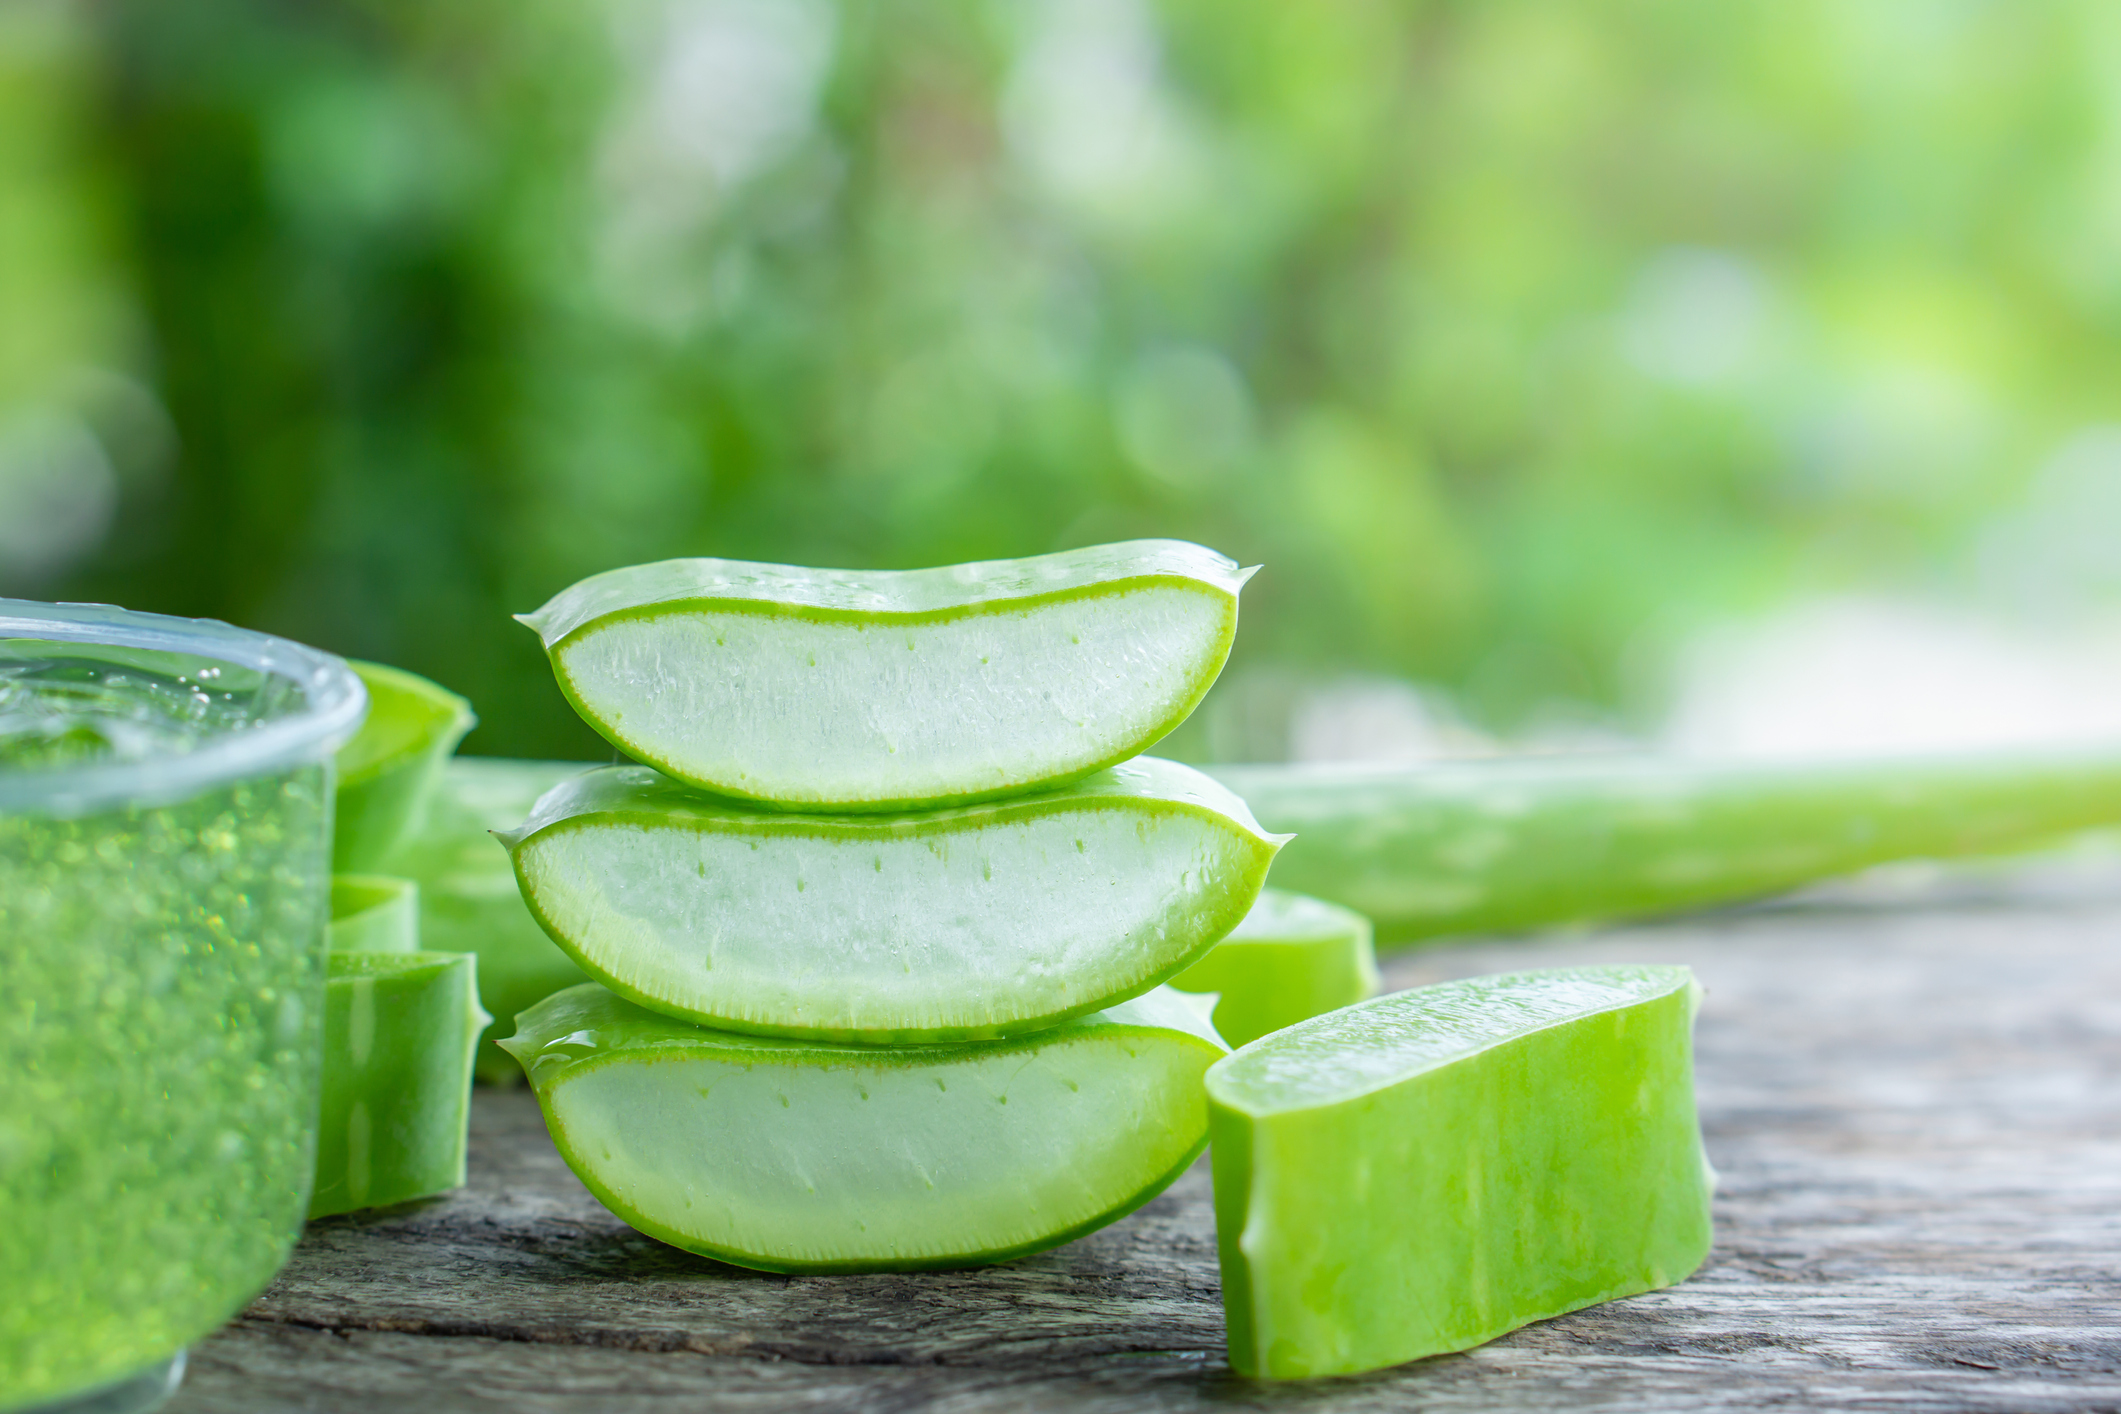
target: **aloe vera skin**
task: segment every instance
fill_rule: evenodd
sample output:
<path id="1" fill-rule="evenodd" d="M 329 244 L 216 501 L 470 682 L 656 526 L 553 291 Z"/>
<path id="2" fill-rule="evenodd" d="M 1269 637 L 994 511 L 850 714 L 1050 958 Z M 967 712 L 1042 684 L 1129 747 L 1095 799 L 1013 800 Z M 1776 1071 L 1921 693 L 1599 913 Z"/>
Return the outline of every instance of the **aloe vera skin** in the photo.
<path id="1" fill-rule="evenodd" d="M 1307 896 L 1268 887 L 1235 929 L 1167 984 L 1180 992 L 1217 994 L 1212 1023 L 1229 1046 L 1238 1047 L 1284 1027 L 1369 998 L 1377 993 L 1379 983 L 1370 921 L 1354 911 Z"/>
<path id="2" fill-rule="evenodd" d="M 607 767 L 570 780 L 543 797 L 522 828 L 502 834 L 531 914 L 589 974 L 629 1000 L 703 1025 L 753 1033 L 893 1046 L 1021 1035 L 1141 994 L 1195 961 L 1245 916 L 1282 841 L 1259 831 L 1239 800 L 1197 770 L 1141 757 L 1075 784 L 1028 798 L 910 815 L 793 816 L 701 796 L 645 767 Z"/>
<path id="3" fill-rule="evenodd" d="M 315 1179 L 308 1215 L 311 1219 L 432 1196 L 464 1184 L 470 1092 L 475 1047 L 490 1020 L 477 1001 L 476 959 L 468 954 L 338 952 L 330 956 L 327 986 L 322 1098 Z"/>
<path id="4" fill-rule="evenodd" d="M 676 1247 L 740 1266 L 789 1273 L 906 1271 L 984 1266 L 1065 1243 L 1123 1217 L 1161 1192 L 1199 1156 L 1208 1134 L 1202 1073 L 1227 1051 L 1190 1000 L 1163 990 L 1018 1040 L 883 1049 L 717 1032 L 647 1011 L 591 984 L 554 995 L 519 1018 L 519 1033 L 502 1044 L 522 1061 L 562 1158 L 610 1211 L 641 1232 Z"/>
<path id="5" fill-rule="evenodd" d="M 331 951 L 351 951 L 408 953 L 419 949 L 418 886 L 410 879 L 371 875 L 339 875 L 332 878 L 328 932 Z"/>
<path id="6" fill-rule="evenodd" d="M 505 1024 L 546 996 L 590 979 L 533 919 L 522 898 L 509 856 L 496 847 L 491 832 L 519 825 L 540 796 L 559 783 L 592 768 L 591 764 L 456 757 L 445 763 L 425 820 L 388 861 L 390 869 L 417 882 L 420 938 L 433 951 L 475 953 L 478 958 L 477 977 L 482 1007 Z M 505 1085 L 520 1083 L 522 1071 L 492 1038 L 480 1043 L 477 1071 L 482 1080 Z"/>
<path id="7" fill-rule="evenodd" d="M 825 812 L 921 810 L 1023 794 L 1088 775 L 1139 754 L 1186 719 L 1216 680 L 1235 636 L 1239 590 L 1252 572 L 1197 544 L 1151 539 L 1022 559 L 903 571 L 843 571 L 706 559 L 670 561 L 611 571 L 580 582 L 521 620 L 541 634 L 561 690 L 585 721 L 628 755 L 701 790 L 778 809 Z"/>
<path id="8" fill-rule="evenodd" d="M 1296 766 L 1221 767 L 1212 773 L 1244 797 L 1267 828 L 1300 836 L 1277 862 L 1276 883 L 1349 906 L 1373 918 L 1380 944 L 1648 915 L 1747 899 L 1897 859 L 1959 856 L 2032 847 L 2081 829 L 2121 822 L 2121 752 L 1888 759 L 1784 765 L 1689 762 L 1639 758 L 1544 758 L 1402 767 Z"/>
<path id="9" fill-rule="evenodd" d="M 1242 1375 L 1274 1380 L 1352 1374 L 1475 1346 L 1527 1323 L 1684 1280 L 1710 1251 L 1712 1174 L 1702 1150 L 1692 1088 L 1691 1029 L 1698 991 L 1685 968 L 1612 966 L 1478 978 L 1400 993 L 1317 1018 L 1241 1049 L 1207 1074 L 1218 1237 L 1231 1365 Z"/>
<path id="10" fill-rule="evenodd" d="M 381 664 L 349 662 L 369 693 L 370 709 L 359 733 L 337 754 L 338 782 L 334 822 L 334 870 L 340 873 L 371 873 L 416 828 L 443 764 L 477 720 L 467 701 L 424 678 Z"/>

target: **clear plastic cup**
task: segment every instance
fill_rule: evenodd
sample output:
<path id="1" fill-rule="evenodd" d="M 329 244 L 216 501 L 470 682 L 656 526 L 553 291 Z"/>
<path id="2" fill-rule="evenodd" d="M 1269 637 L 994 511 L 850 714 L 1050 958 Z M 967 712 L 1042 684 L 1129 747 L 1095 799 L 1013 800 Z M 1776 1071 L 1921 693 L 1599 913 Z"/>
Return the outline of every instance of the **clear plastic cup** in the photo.
<path id="1" fill-rule="evenodd" d="M 185 1347 L 229 1319 L 273 1278 L 300 1234 L 313 1172 L 324 987 L 335 749 L 357 729 L 367 704 L 360 682 L 341 660 L 289 642 L 210 621 L 0 599 L 0 1273 L 0 1409 L 149 1409 L 175 1387 Z"/>

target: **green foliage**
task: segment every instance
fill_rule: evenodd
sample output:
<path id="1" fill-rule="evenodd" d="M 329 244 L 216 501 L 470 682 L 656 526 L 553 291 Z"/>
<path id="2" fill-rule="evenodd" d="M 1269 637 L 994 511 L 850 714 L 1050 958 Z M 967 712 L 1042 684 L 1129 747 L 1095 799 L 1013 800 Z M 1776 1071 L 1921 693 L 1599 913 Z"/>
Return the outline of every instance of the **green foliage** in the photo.
<path id="1" fill-rule="evenodd" d="M 1964 579 L 1972 538 L 2076 429 L 2110 416 L 2121 367 L 2121 211 L 2110 174 L 2121 19 L 2094 0 L 1969 7 L 1930 0 L 1575 3 L 1196 0 L 914 4 L 901 0 L 118 1 L 87 11 L 33 4 L 52 43 L 0 30 L 0 111 L 38 116 L 0 126 L 0 279 L 31 316 L 0 335 L 0 503 L 11 410 L 72 406 L 114 448 L 106 415 L 20 369 L 121 367 L 150 383 L 175 430 L 175 455 L 117 467 L 117 518 L 96 555 L 32 575 L 0 531 L 0 587 L 235 619 L 430 674 L 479 704 L 474 750 L 535 757 L 595 754 L 511 613 L 612 565 L 686 553 L 900 568 L 1152 534 L 1194 538 L 1267 568 L 1248 592 L 1238 669 L 1364 667 L 1450 684 L 1480 719 L 1507 724 L 1556 697 L 1624 711 L 1634 669 L 1696 623 L 1803 589 Z"/>

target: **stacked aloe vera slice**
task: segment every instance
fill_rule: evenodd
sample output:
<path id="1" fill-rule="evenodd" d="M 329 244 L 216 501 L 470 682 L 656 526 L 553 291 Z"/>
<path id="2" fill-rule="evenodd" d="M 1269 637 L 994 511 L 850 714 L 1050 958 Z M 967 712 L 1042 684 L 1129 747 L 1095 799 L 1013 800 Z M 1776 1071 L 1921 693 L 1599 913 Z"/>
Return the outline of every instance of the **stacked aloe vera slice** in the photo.
<path id="1" fill-rule="evenodd" d="M 864 574 L 697 559 L 618 570 L 573 586 L 533 616 L 564 693 L 593 728 L 645 765 L 602 768 L 557 785 L 504 840 L 530 913 L 594 980 L 522 1012 L 511 1040 L 566 1161 L 618 1216 L 668 1243 L 744 1265 L 792 1272 L 968 1266 L 1054 1245 L 1119 1217 L 1154 1195 L 1201 1152 L 1208 1132 L 1202 1074 L 1226 1050 L 1197 1005 L 1159 984 L 1195 963 L 1248 914 L 1282 838 L 1262 832 L 1239 797 L 1193 769 L 1138 754 L 1192 711 L 1228 656 L 1245 572 L 1198 545 L 1147 540 L 1016 561 Z"/>

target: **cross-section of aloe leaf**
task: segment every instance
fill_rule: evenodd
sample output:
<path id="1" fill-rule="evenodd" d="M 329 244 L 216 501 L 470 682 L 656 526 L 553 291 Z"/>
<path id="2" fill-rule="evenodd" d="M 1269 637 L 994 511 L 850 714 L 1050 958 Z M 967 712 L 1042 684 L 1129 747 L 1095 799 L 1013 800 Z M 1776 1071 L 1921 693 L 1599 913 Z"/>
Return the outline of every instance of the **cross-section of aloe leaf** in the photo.
<path id="1" fill-rule="evenodd" d="M 442 765 L 476 721 L 468 702 L 425 678 L 380 664 L 353 662 L 352 666 L 369 694 L 369 710 L 360 730 L 336 755 L 338 778 L 334 824 L 334 869 L 342 874 L 373 871 L 419 823 Z"/>
<path id="2" fill-rule="evenodd" d="M 468 955 L 419 952 L 334 952 L 329 958 L 316 1177 L 309 1214 L 311 1218 L 408 1201 L 461 1186 L 465 1176 L 468 1114 L 474 1047 L 489 1019 L 476 1002 L 475 959 Z"/>
<path id="3" fill-rule="evenodd" d="M 1477 978 L 1386 996 L 1295 1025 L 1241 1049 L 1208 1072 L 1218 1237 L 1231 1364 L 1241 1374 L 1275 1379 L 1350 1374 L 1474 1346 L 1529 1322 L 1683 1280 L 1709 1252 L 1711 1175 L 1701 1148 L 1692 1084 L 1691 1027 L 1697 989 L 1684 967 L 1592 967 Z"/>
<path id="4" fill-rule="evenodd" d="M 894 810 L 1000 798 L 1088 774 L 1134 756 L 1182 722 L 1214 682 L 1231 647 L 1244 571 L 1212 550 L 1155 539 L 1012 560 L 908 571 L 840 571 L 707 559 L 676 560 L 611 571 L 573 585 L 523 621 L 541 634 L 562 690 L 588 723 L 628 754 L 700 789 L 793 810 Z"/>
<path id="5" fill-rule="evenodd" d="M 374 875 L 339 875 L 332 877 L 328 934 L 331 951 L 412 952 L 419 948 L 418 887 L 411 879 Z"/>
<path id="6" fill-rule="evenodd" d="M 1120 1218 L 1160 1192 L 1199 1155 L 1207 1133 L 1201 1075 L 1225 1050 L 1189 1000 L 1163 990 L 1016 1040 L 887 1049 L 744 1035 L 702 1028 L 649 1012 L 591 984 L 557 994 L 524 1014 L 506 1046 L 525 1066 L 561 1155 L 596 1196 L 627 1223 L 664 1242 L 739 1265 L 796 1273 L 979 1266 L 1059 1244 Z"/>
<path id="7" fill-rule="evenodd" d="M 529 761 L 457 757 L 446 762 L 425 819 L 388 860 L 387 867 L 417 883 L 420 945 L 434 951 L 475 953 L 478 958 L 477 978 L 481 1003 L 507 1033 L 518 1013 L 554 992 L 586 981 L 586 975 L 536 924 L 523 901 L 507 854 L 496 848 L 491 831 L 518 826 L 540 796 L 559 783 L 592 768 L 588 763 Z M 479 1045 L 479 1078 L 508 1085 L 520 1082 L 520 1068 L 490 1038 Z"/>
<path id="8" fill-rule="evenodd" d="M 1379 986 L 1370 921 L 1358 913 L 1318 899 L 1269 887 L 1233 931 L 1167 984 L 1180 992 L 1220 994 L 1213 1011 L 1213 1025 L 1228 1044 L 1237 1047 L 1282 1028 L 1373 996 Z"/>
<path id="9" fill-rule="evenodd" d="M 1145 757 L 1059 789 L 1008 801 L 906 815 L 790 815 L 700 795 L 645 767 L 606 767 L 556 786 L 519 830 L 503 834 L 532 915 L 590 974 L 620 994 L 658 1011 L 730 1030 L 886 1044 L 974 1039 L 1027 1032 L 1138 995 L 1190 963 L 1244 917 L 1282 840 L 1259 831 L 1241 801 L 1197 770 Z"/>

